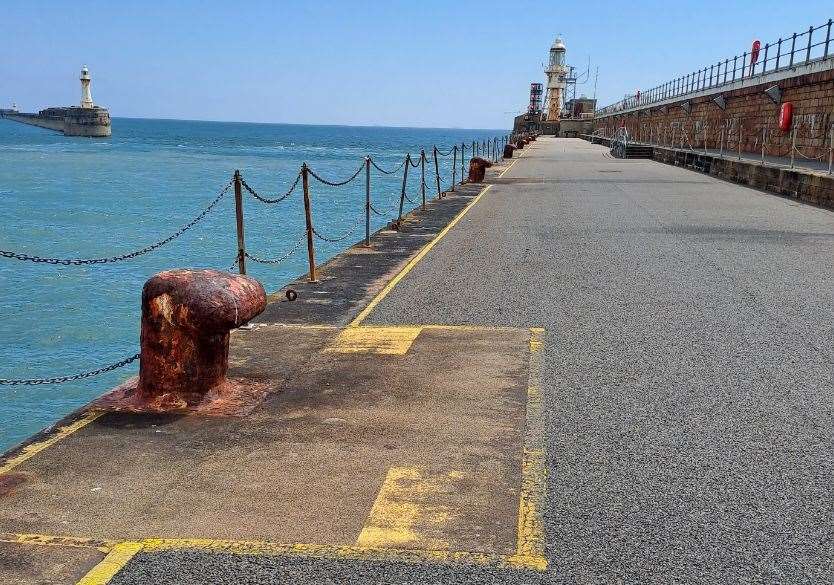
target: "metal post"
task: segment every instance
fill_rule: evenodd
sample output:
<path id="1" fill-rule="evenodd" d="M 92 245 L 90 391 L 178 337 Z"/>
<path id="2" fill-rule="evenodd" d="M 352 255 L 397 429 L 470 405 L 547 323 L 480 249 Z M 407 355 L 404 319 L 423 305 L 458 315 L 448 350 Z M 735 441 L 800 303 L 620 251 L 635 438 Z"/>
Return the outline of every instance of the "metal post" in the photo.
<path id="1" fill-rule="evenodd" d="M 245 258 L 244 218 L 243 211 L 242 186 L 241 176 L 239 170 L 235 170 L 234 175 L 235 210 L 236 218 L 237 246 L 237 262 L 240 275 L 246 275 Z"/>
<path id="2" fill-rule="evenodd" d="M 793 66 L 794 60 L 795 47 L 797 34 L 793 32 L 791 46 L 791 51 L 789 63 L 789 66 Z"/>
<path id="3" fill-rule="evenodd" d="M 465 169 L 465 165 L 464 158 L 465 160 L 464 151 L 464 146 L 462 143 L 461 154 L 461 184 L 464 184 Z M 473 153 L 470 157 L 470 161 L 473 155 L 474 157 L 474 147 L 473 149 Z"/>
<path id="4" fill-rule="evenodd" d="M 703 128 L 704 146 L 704 151 L 706 155 L 707 153 L 707 124 L 705 120 Z"/>
<path id="5" fill-rule="evenodd" d="M 824 57 L 828 57 L 829 53 L 829 49 L 831 37 L 832 19 L 829 19 L 827 23 L 827 31 L 825 44 Z"/>
<path id="6" fill-rule="evenodd" d="M 422 206 L 422 210 L 426 210 L 426 194 L 425 189 L 426 185 L 425 180 L 425 165 L 426 159 L 425 150 L 421 149 L 420 157 L 421 171 L 421 184 Z"/>
<path id="7" fill-rule="evenodd" d="M 720 135 L 720 145 L 719 158 L 723 159 L 724 149 L 724 138 L 725 128 L 722 124 Z"/>
<path id="8" fill-rule="evenodd" d="M 814 26 L 809 27 L 807 49 L 805 62 L 807 63 L 810 59 L 811 52 L 812 46 L 812 38 Z"/>
<path id="9" fill-rule="evenodd" d="M 371 167 L 371 161 L 370 156 L 366 156 L 365 159 L 365 184 L 366 191 L 365 206 L 366 217 L 365 222 L 365 246 L 370 246 L 370 225 L 371 203 L 370 193 Z"/>
<path id="10" fill-rule="evenodd" d="M 308 259 L 309 267 L 309 279 L 312 283 L 316 281 L 316 268 L 314 246 L 312 217 L 311 212 L 311 206 L 309 190 L 309 170 L 306 162 L 302 164 L 302 175 L 303 197 L 305 212 L 305 217 L 307 236 Z"/>
<path id="11" fill-rule="evenodd" d="M 406 191 L 407 183 L 408 170 L 411 165 L 410 152 L 406 156 L 404 167 L 404 171 L 401 190 L 401 195 L 399 207 L 398 220 L 398 225 L 401 220 L 403 211 Z"/>
<path id="12" fill-rule="evenodd" d="M 456 177 L 457 161 L 457 157 L 458 147 L 456 144 L 453 149 L 452 179 L 450 192 L 455 192 Z M 461 152 L 461 158 L 463 155 Z"/>
<path id="13" fill-rule="evenodd" d="M 739 120 L 738 131 L 738 142 L 737 146 L 738 154 L 738 160 L 741 160 L 741 154 L 742 132 L 742 127 L 740 122 Z"/>
<path id="14" fill-rule="evenodd" d="M 441 190 L 439 172 L 438 154 L 438 150 L 435 145 L 433 148 L 433 154 L 434 164 L 436 179 L 436 183 L 437 195 L 438 199 L 441 198 Z"/>
<path id="15" fill-rule="evenodd" d="M 796 132 L 797 128 L 794 124 L 792 135 L 791 155 L 791 159 L 790 168 L 793 169 L 795 161 L 796 139 Z"/>

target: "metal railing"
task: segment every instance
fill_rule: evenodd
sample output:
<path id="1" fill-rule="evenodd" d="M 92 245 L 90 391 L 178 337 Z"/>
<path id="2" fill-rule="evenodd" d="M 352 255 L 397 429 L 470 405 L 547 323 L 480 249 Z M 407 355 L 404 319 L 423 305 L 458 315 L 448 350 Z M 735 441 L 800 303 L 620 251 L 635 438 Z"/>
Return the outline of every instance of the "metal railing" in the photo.
<path id="1" fill-rule="evenodd" d="M 669 81 L 644 92 L 638 92 L 620 101 L 597 110 L 596 116 L 602 116 L 683 96 L 689 94 L 728 85 L 741 80 L 754 78 L 803 65 L 828 59 L 834 55 L 834 40 L 831 35 L 832 29 L 832 18 L 825 23 L 816 27 L 812 26 L 805 32 L 796 33 L 761 46 L 758 51 L 745 52 L 732 58 L 725 59 L 696 71 Z"/>

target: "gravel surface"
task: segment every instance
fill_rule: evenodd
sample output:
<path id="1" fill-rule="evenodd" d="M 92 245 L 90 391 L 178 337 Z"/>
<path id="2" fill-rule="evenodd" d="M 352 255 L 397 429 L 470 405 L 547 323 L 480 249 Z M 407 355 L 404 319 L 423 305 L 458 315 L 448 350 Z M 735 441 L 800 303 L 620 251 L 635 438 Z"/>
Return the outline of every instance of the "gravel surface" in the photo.
<path id="1" fill-rule="evenodd" d="M 137 556 L 113 583 L 582 583 L 727 583 L 746 582 L 831 583 L 834 579 L 834 513 L 834 344 L 834 213 L 650 161 L 611 159 L 604 148 L 576 140 L 542 139 L 518 162 L 379 305 L 367 323 L 419 323 L 541 326 L 547 329 L 542 378 L 547 422 L 548 505 L 545 513 L 550 571 L 544 576 L 500 569 L 258 557 L 178 551 Z"/>

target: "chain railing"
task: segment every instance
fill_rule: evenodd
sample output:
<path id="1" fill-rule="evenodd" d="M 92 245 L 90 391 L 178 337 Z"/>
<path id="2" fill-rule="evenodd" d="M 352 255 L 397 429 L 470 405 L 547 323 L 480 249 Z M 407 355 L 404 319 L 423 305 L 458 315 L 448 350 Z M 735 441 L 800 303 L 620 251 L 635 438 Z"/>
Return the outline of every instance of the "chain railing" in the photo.
<path id="1" fill-rule="evenodd" d="M 431 162 L 424 149 L 416 158 L 407 153 L 402 162 L 393 169 L 386 169 L 369 156 L 365 157 L 360 167 L 344 180 L 332 180 L 324 177 L 304 163 L 288 189 L 279 195 L 265 195 L 260 193 L 245 180 L 239 171 L 235 171 L 232 179 L 199 214 L 168 237 L 134 251 L 109 257 L 85 258 L 67 258 L 47 257 L 0 249 L 0 257 L 43 264 L 71 266 L 101 264 L 124 261 L 149 253 L 175 240 L 202 221 L 233 188 L 238 250 L 229 271 L 237 269 L 240 274 L 246 274 L 246 261 L 275 266 L 285 262 L 307 243 L 310 281 L 316 281 L 316 271 L 314 238 L 329 243 L 343 242 L 352 236 L 365 219 L 365 244 L 370 245 L 371 213 L 384 217 L 398 209 L 397 216 L 393 224 L 398 227 L 403 217 L 405 201 L 426 208 L 427 192 L 431 190 L 427 179 L 427 165 L 434 172 L 435 196 L 441 198 L 464 182 L 465 151 L 468 147 L 465 142 L 443 151 L 434 145 L 431 150 Z M 246 249 L 244 228 L 243 199 L 244 192 L 263 204 L 275 205 L 284 202 L 298 189 L 300 183 L 304 201 L 305 227 L 301 236 L 280 256 L 273 258 L 256 255 Z M 310 178 L 331 188 L 346 187 L 356 180 L 365 170 L 365 192 L 364 213 L 360 214 L 344 233 L 334 236 L 323 233 L 314 223 Z M 0 386 L 25 386 L 57 384 L 91 378 L 131 364 L 141 358 L 138 353 L 112 364 L 76 374 L 44 378 L 18 379 L 0 379 Z M 394 198 L 392 205 L 381 210 L 372 204 L 371 168 L 387 176 L 404 171 L 399 196 Z M 408 169 L 419 169 L 420 175 L 419 187 L 421 201 L 408 196 Z M 439 159 L 451 156 L 451 185 L 447 191 L 443 190 Z M 486 153 L 488 142 L 496 146 L 490 154 L 495 155 L 499 141 L 498 137 L 479 143 L 472 141 L 470 160 L 477 152 Z M 500 143 L 506 144 L 508 136 L 500 137 Z M 456 180 L 460 161 L 460 181 Z"/>
<path id="2" fill-rule="evenodd" d="M 751 47 L 751 51 L 725 59 L 702 69 L 666 82 L 644 92 L 638 92 L 596 111 L 596 117 L 599 117 L 699 92 L 732 84 L 741 80 L 750 79 L 828 59 L 834 55 L 834 39 L 832 39 L 832 18 L 818 26 L 811 26 L 808 30 L 801 33 L 795 33 L 771 43 Z"/>

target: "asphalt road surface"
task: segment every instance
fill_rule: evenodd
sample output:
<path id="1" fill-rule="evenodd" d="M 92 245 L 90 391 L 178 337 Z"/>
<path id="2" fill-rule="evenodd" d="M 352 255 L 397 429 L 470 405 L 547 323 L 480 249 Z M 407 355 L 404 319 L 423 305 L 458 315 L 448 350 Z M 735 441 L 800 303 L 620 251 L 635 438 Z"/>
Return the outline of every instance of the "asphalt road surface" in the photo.
<path id="1" fill-rule="evenodd" d="M 539 326 L 547 328 L 543 378 L 547 423 L 548 503 L 546 518 L 549 583 L 718 583 L 741 582 L 830 583 L 834 580 L 834 343 L 834 213 L 660 163 L 610 158 L 605 148 L 570 139 L 541 139 L 380 304 L 368 322 Z"/>
<path id="2" fill-rule="evenodd" d="M 834 480 L 834 213 L 652 161 L 612 159 L 603 147 L 568 139 L 540 139 L 370 314 L 367 324 L 471 324 L 546 328 L 542 382 L 545 404 L 548 479 L 545 518 L 549 569 L 545 574 L 487 567 L 453 568 L 441 566 L 235 556 L 189 551 L 137 555 L 112 583 L 158 583 L 175 573 L 181 583 L 734 583 L 739 582 L 832 583 Z"/>

